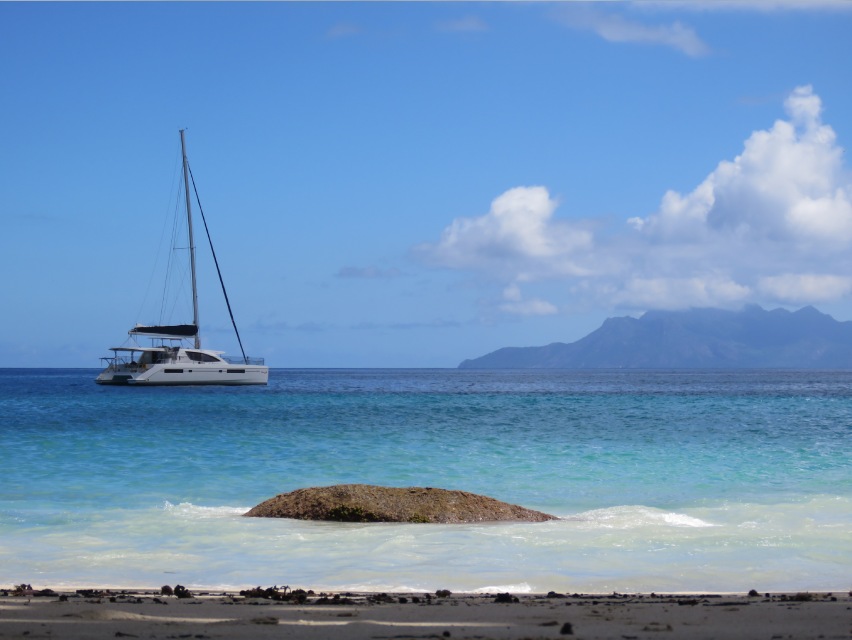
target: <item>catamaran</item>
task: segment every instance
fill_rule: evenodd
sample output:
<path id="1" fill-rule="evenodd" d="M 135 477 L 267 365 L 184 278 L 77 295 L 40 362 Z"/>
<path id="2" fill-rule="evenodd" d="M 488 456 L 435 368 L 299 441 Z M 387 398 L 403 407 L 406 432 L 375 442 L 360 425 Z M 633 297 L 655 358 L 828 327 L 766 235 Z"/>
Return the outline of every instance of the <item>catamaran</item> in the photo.
<path id="1" fill-rule="evenodd" d="M 168 385 L 264 385 L 268 383 L 268 369 L 262 358 L 251 358 L 246 356 L 236 325 L 211 240 L 210 245 L 225 300 L 242 354 L 242 358 L 228 358 L 223 352 L 202 348 L 199 327 L 195 248 L 193 233 L 190 188 L 191 172 L 186 153 L 185 130 L 180 130 L 186 220 L 189 249 L 193 319 L 191 324 L 153 325 L 136 325 L 128 332 L 130 344 L 110 348 L 114 355 L 101 358 L 107 366 L 95 380 L 98 384 L 147 386 Z M 136 336 L 149 336 L 152 340 L 152 346 L 138 346 Z M 209 241 L 210 235 L 196 191 L 196 198 Z"/>

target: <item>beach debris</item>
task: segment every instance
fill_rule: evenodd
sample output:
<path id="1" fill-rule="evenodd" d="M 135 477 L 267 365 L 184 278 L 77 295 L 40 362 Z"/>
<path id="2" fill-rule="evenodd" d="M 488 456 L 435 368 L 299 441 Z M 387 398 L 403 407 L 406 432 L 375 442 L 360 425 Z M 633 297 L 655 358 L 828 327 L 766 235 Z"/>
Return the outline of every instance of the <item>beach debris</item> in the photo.
<path id="1" fill-rule="evenodd" d="M 303 589 L 296 589 L 291 592 L 292 601 L 298 604 L 303 604 L 307 601 L 308 595 L 312 595 L 315 593 L 311 590 L 306 591 Z"/>
<path id="2" fill-rule="evenodd" d="M 29 584 L 22 583 L 13 586 L 11 590 L 3 590 L 3 595 L 9 595 L 10 591 L 12 596 L 25 597 L 54 597 L 58 596 L 57 592 L 48 588 L 39 590 L 34 588 Z"/>
<path id="3" fill-rule="evenodd" d="M 377 594 L 368 595 L 366 599 L 367 602 L 375 604 L 381 604 L 383 603 L 388 604 L 396 602 L 393 598 L 386 593 L 379 593 Z"/>
<path id="4" fill-rule="evenodd" d="M 109 597 L 113 595 L 109 590 L 91 589 L 76 589 L 76 594 L 85 598 L 100 598 Z"/>
<path id="5" fill-rule="evenodd" d="M 350 605 L 355 604 L 355 601 L 347 597 L 343 597 L 339 594 L 335 594 L 331 597 L 323 596 L 314 601 L 314 605 Z"/>
<path id="6" fill-rule="evenodd" d="M 792 601 L 799 602 L 809 602 L 813 600 L 813 594 L 806 592 L 801 592 L 794 595 L 784 596 L 783 595 L 782 600 Z"/>
<path id="7" fill-rule="evenodd" d="M 243 515 L 250 517 L 267 517 L 346 522 L 380 522 L 443 523 L 448 524 L 482 522 L 540 522 L 558 519 L 554 516 L 497 500 L 489 497 L 462 491 L 423 487 L 399 488 L 360 484 L 344 484 L 325 487 L 313 487 L 280 494 L 256 506 Z"/>
<path id="8" fill-rule="evenodd" d="M 180 599 L 185 599 L 193 597 L 192 593 L 185 587 L 181 585 L 176 585 L 173 590 L 174 596 Z"/>
<path id="9" fill-rule="evenodd" d="M 752 589 L 748 592 L 748 596 L 751 597 L 759 597 L 760 594 L 754 589 Z"/>
<path id="10" fill-rule="evenodd" d="M 160 594 L 166 596 L 171 596 L 175 593 L 174 592 L 171 586 L 167 585 L 165 585 L 161 587 Z"/>
<path id="11" fill-rule="evenodd" d="M 519 601 L 518 597 L 513 596 L 509 593 L 501 593 L 496 596 L 494 600 L 495 603 L 518 603 Z"/>
<path id="12" fill-rule="evenodd" d="M 259 586 L 255 588 L 247 590 L 242 590 L 238 593 L 242 596 L 249 598 L 259 598 L 268 599 L 276 601 L 288 601 L 292 599 L 292 595 L 288 586 L 284 586 L 279 589 L 276 585 L 265 589 Z"/>
<path id="13" fill-rule="evenodd" d="M 571 622 L 567 622 L 562 625 L 560 632 L 561 635 L 574 635 L 573 626 Z"/>
<path id="14" fill-rule="evenodd" d="M 444 589 L 440 589 L 435 592 L 436 597 L 441 598 L 446 598 L 451 596 L 452 594 L 450 590 Z"/>
<path id="15" fill-rule="evenodd" d="M 291 590 L 289 586 L 284 586 L 280 588 L 276 585 L 268 588 L 257 587 L 253 589 L 239 591 L 239 595 L 248 598 L 260 598 L 283 602 L 291 602 L 297 604 L 304 604 L 307 600 L 309 595 L 315 595 L 314 590 L 309 590 L 299 589 Z"/>

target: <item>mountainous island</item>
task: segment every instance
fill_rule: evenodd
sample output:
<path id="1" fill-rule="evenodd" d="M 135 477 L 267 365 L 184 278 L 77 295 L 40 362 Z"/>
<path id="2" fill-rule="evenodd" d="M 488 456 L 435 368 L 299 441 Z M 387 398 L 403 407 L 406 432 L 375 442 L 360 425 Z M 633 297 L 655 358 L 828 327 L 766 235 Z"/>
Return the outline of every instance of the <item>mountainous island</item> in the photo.
<path id="1" fill-rule="evenodd" d="M 463 361 L 458 367 L 464 369 L 508 369 L 677 368 L 788 368 L 843 369 L 852 368 L 852 321 L 840 322 L 810 306 L 792 312 L 781 308 L 768 311 L 756 305 L 749 305 L 738 311 L 715 309 L 693 309 L 685 311 L 649 311 L 639 318 L 625 317 L 607 318 L 602 326 L 585 337 L 570 344 L 558 342 L 539 347 L 506 347 L 480 357 Z"/>

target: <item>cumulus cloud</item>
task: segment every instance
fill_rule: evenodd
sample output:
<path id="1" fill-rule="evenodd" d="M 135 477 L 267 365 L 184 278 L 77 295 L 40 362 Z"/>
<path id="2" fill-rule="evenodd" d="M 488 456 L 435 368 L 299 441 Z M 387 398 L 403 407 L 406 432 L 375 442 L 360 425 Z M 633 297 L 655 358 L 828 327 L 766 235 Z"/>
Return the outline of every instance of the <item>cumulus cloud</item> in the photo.
<path id="1" fill-rule="evenodd" d="M 742 151 L 732 159 L 722 161 L 690 192 L 669 191 L 662 196 L 658 209 L 648 216 L 628 218 L 623 226 L 601 230 L 589 221 L 556 218 L 558 203 L 543 186 L 513 188 L 496 198 L 485 215 L 458 218 L 445 228 L 438 242 L 417 247 L 417 254 L 431 266 L 476 272 L 502 287 L 494 307 L 511 314 L 544 315 L 558 312 L 557 303 L 537 298 L 525 298 L 520 288 L 536 282 L 549 284 L 548 299 L 561 301 L 558 307 L 571 308 L 564 300 L 631 310 L 709 306 L 736 307 L 748 302 L 795 305 L 831 301 L 852 294 L 852 237 L 852 183 L 833 129 L 822 121 L 822 102 L 811 86 L 793 89 L 783 104 L 787 116 L 766 129 L 755 131 L 744 141 Z"/>
<path id="2" fill-rule="evenodd" d="M 708 233 L 725 232 L 752 239 L 818 245 L 821 250 L 845 248 L 852 240 L 852 200 L 848 186 L 842 183 L 842 149 L 837 145 L 834 130 L 821 122 L 821 101 L 809 85 L 795 89 L 784 104 L 790 120 L 778 120 L 771 129 L 754 132 L 745 143 L 743 152 L 732 161 L 724 161 L 691 193 L 684 195 L 671 191 L 665 194 L 659 211 L 646 218 L 632 218 L 630 223 L 643 233 L 672 240 L 706 238 Z"/>
<path id="3" fill-rule="evenodd" d="M 444 230 L 437 244 L 425 244 L 415 248 L 418 254 L 434 265 L 462 269 L 466 268 L 479 269 L 484 268 L 509 272 L 514 280 L 525 270 L 530 272 L 526 277 L 532 277 L 542 270 L 576 275 L 585 272 L 584 268 L 572 260 L 572 253 L 590 248 L 593 234 L 587 229 L 552 219 L 558 203 L 543 186 L 511 188 L 494 200 L 488 213 L 478 217 L 458 218 Z"/>

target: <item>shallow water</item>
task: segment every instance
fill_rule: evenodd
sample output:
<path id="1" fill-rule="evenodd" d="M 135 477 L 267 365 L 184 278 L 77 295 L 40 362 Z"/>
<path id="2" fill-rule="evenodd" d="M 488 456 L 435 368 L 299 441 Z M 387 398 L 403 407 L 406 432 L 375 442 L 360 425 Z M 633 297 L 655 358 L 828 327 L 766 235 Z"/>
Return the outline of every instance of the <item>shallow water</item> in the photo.
<path id="1" fill-rule="evenodd" d="M 268 388 L 113 388 L 94 385 L 94 370 L 0 370 L 0 412 L 3 434 L 0 463 L 6 474 L 0 489 L 0 581 L 50 586 L 157 586 L 168 583 L 227 588 L 275 584 L 329 589 L 573 591 L 577 592 L 848 590 L 852 566 L 852 372 L 774 371 L 632 371 L 272 370 Z M 534 524 L 437 525 L 320 523 L 242 518 L 244 510 L 278 493 L 302 487 L 348 482 L 463 489 L 553 513 L 563 520 Z"/>

